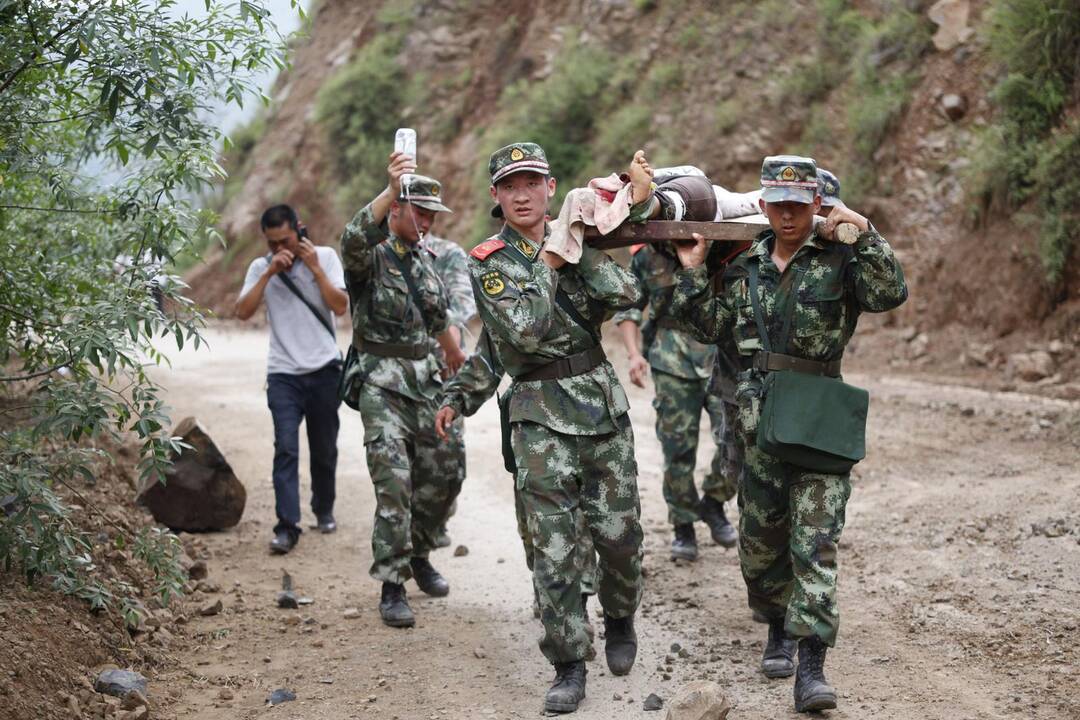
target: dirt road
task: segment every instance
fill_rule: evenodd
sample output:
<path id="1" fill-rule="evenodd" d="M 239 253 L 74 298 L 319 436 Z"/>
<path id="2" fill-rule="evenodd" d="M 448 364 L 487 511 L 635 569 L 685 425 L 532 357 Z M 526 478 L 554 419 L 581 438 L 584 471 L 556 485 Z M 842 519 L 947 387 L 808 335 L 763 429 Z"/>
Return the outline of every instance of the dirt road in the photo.
<path id="1" fill-rule="evenodd" d="M 192 413 L 201 419 L 249 489 L 246 517 L 234 531 L 200 537 L 211 554 L 211 580 L 220 585 L 224 613 L 190 621 L 195 646 L 180 653 L 178 668 L 159 681 L 180 697 L 171 709 L 181 718 L 360 718 L 441 719 L 537 718 L 551 673 L 535 644 L 540 628 L 532 616 L 530 582 L 515 530 L 511 486 L 500 460 L 497 410 L 491 402 L 467 425 L 469 475 L 450 529 L 455 544 L 469 547 L 464 558 L 444 549 L 431 557 L 453 586 L 449 598 L 428 599 L 410 583 L 408 593 L 419 620 L 414 630 L 386 629 L 377 618 L 378 585 L 368 577 L 373 495 L 364 460 L 359 415 L 342 407 L 336 535 L 305 533 L 293 554 L 274 558 L 266 552 L 273 518 L 271 422 L 264 395 L 265 333 L 217 327 L 209 332 L 211 351 L 177 353 L 172 370 L 162 371 L 176 419 Z M 858 467 L 841 550 L 840 601 L 843 620 L 839 645 L 829 656 L 828 674 L 840 693 L 840 708 L 829 717 L 899 719 L 1080 718 L 1080 657 L 1075 640 L 1080 613 L 1080 404 L 855 372 L 848 379 L 872 390 L 868 459 Z M 670 535 L 660 488 L 660 457 L 648 392 L 630 387 L 646 538 L 647 588 L 638 626 L 641 650 L 632 674 L 613 678 L 600 661 L 589 663 L 588 697 L 575 717 L 593 719 L 659 718 L 641 707 L 650 692 L 668 701 L 683 682 L 706 677 L 726 688 L 738 720 L 792 717 L 791 680 L 768 681 L 756 671 L 765 627 L 751 622 L 735 552 L 704 542 L 702 556 L 695 564 L 675 564 L 667 558 Z M 298 611 L 279 610 L 273 605 L 283 569 L 315 603 Z M 264 704 L 272 689 L 293 689 L 298 700 L 270 709 Z M 359 618 L 345 618 L 347 608 L 359 608 Z M 305 503 L 309 479 L 302 469 Z"/>

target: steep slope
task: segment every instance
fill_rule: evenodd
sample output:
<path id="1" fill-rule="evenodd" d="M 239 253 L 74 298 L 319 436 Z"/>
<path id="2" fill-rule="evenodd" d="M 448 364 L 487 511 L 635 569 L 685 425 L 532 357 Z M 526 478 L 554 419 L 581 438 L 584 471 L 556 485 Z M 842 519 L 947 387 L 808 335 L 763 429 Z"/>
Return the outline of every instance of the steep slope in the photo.
<path id="1" fill-rule="evenodd" d="M 419 131 L 422 171 L 441 178 L 454 215 L 440 220 L 439 232 L 469 246 L 491 231 L 484 173 L 489 152 L 507 140 L 529 138 L 545 144 L 563 188 L 622 166 L 637 147 L 645 147 L 655 164 L 693 162 L 722 184 L 739 189 L 755 187 L 761 158 L 768 153 L 806 152 L 840 176 L 848 202 L 871 217 L 900 252 L 912 287 L 912 301 L 884 321 L 890 326 L 872 346 L 879 361 L 912 362 L 979 373 L 1006 368 L 1005 356 L 1056 340 L 1055 369 L 1066 380 L 1077 372 L 1072 348 L 1080 338 L 1080 274 L 1069 265 L 1056 283 L 1045 282 L 1034 225 L 994 213 L 974 227 L 963 183 L 980 130 L 994 117 L 990 93 L 998 78 L 980 18 L 987 2 L 955 2 L 971 11 L 953 30 L 962 41 L 949 48 L 928 17 L 929 4 L 834 0 L 745 2 L 576 0 L 569 2 L 422 1 L 384 4 L 325 0 L 316 8 L 310 40 L 297 47 L 293 69 L 279 79 L 263 132 L 227 160 L 234 172 L 221 224 L 232 245 L 191 275 L 196 299 L 226 313 L 248 260 L 264 250 L 257 238 L 257 213 L 268 203 L 282 199 L 298 205 L 319 242 L 334 243 L 346 219 L 381 187 L 394 126 L 410 125 Z"/>

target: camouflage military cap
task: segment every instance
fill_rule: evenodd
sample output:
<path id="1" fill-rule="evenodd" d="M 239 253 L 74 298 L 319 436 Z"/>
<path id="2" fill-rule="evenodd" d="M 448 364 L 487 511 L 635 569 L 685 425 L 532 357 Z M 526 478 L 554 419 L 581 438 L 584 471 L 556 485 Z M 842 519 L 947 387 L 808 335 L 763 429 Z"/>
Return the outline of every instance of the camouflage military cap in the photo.
<path id="1" fill-rule="evenodd" d="M 397 199 L 401 202 L 409 202 L 419 207 L 436 212 L 453 212 L 441 202 L 441 184 L 433 178 L 421 175 L 410 175 L 402 182 L 400 195 Z"/>
<path id="2" fill-rule="evenodd" d="M 497 150 L 490 156 L 489 165 L 492 186 L 501 179 L 516 172 L 535 172 L 544 175 L 548 175 L 550 171 L 549 165 L 544 151 L 538 144 L 529 142 L 511 144 Z"/>
<path id="3" fill-rule="evenodd" d="M 840 181 L 832 172 L 818 167 L 818 191 L 822 198 L 822 205 L 831 207 L 834 206 L 843 206 L 840 196 Z"/>
<path id="4" fill-rule="evenodd" d="M 762 198 L 766 203 L 790 201 L 811 204 L 818 193 L 817 164 L 812 158 L 792 155 L 767 156 L 763 162 L 761 172 Z"/>

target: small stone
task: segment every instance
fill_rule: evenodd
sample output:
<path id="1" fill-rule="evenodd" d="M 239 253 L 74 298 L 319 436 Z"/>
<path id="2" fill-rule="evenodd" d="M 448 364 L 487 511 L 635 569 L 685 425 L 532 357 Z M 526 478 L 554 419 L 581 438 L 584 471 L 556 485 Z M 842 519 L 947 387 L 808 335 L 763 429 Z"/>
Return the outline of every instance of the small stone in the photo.
<path id="1" fill-rule="evenodd" d="M 133 710 L 141 706 L 150 706 L 143 693 L 136 689 L 131 689 L 124 696 L 121 705 L 122 709 L 129 710 Z"/>
<path id="2" fill-rule="evenodd" d="M 486 651 L 482 648 L 478 647 L 473 650 L 474 656 L 479 659 L 486 658 Z"/>
<path id="3" fill-rule="evenodd" d="M 197 581 L 206 579 L 208 575 L 208 569 L 205 561 L 201 560 L 196 560 L 188 569 L 188 575 L 191 580 Z"/>
<path id="4" fill-rule="evenodd" d="M 358 608 L 352 607 L 346 609 L 343 613 L 343 617 L 346 619 L 355 619 L 360 618 L 361 614 Z"/>
<path id="5" fill-rule="evenodd" d="M 274 706 L 286 702 L 296 700 L 296 694 L 290 690 L 282 688 L 278 688 L 272 692 L 267 701 L 269 705 Z"/>
<path id="6" fill-rule="evenodd" d="M 948 93 L 941 97 L 940 105 L 942 110 L 949 120 L 953 121 L 957 121 L 963 118 L 967 111 L 967 101 L 963 95 L 952 93 Z"/>
<path id="7" fill-rule="evenodd" d="M 454 557 L 463 557 L 469 555 L 469 548 L 464 545 L 458 545 L 455 549 L 453 553 Z"/>
<path id="8" fill-rule="evenodd" d="M 657 711 L 663 708 L 663 701 L 659 696 L 654 693 L 648 695 L 643 704 L 643 709 L 646 711 Z"/>
<path id="9" fill-rule="evenodd" d="M 683 646 L 676 642 L 671 644 L 670 649 L 670 653 L 679 653 Z"/>
<path id="10" fill-rule="evenodd" d="M 1035 351 L 1030 353 L 1016 353 L 1009 356 L 1006 368 L 1006 376 L 1010 379 L 1017 377 L 1025 381 L 1034 382 L 1053 375 L 1054 369 L 1054 359 L 1047 351 Z"/>
<path id="11" fill-rule="evenodd" d="M 289 626 L 294 626 L 298 625 L 302 622 L 299 615 L 289 615 L 284 619 L 284 623 Z"/>
<path id="12" fill-rule="evenodd" d="M 105 669 L 98 677 L 94 684 L 94 688 L 96 692 L 122 698 L 131 690 L 137 690 L 145 695 L 147 688 L 147 679 L 140 674 L 130 670 Z"/>
<path id="13" fill-rule="evenodd" d="M 230 701 L 234 699 L 234 694 L 232 690 L 228 688 L 222 688 L 218 694 L 218 699 L 225 701 Z"/>
<path id="14" fill-rule="evenodd" d="M 689 683 L 680 688 L 669 704 L 666 720 L 724 720 L 732 708 L 719 685 L 710 681 L 701 680 Z"/>
<path id="15" fill-rule="evenodd" d="M 620 701 L 622 700 L 622 696 L 618 693 L 614 693 L 613 696 L 613 700 L 616 701 Z"/>
<path id="16" fill-rule="evenodd" d="M 200 609 L 200 615 L 205 616 L 215 616 L 222 612 L 223 608 L 223 604 L 220 598 L 214 602 L 207 605 Z"/>
<path id="17" fill-rule="evenodd" d="M 960 414 L 965 417 L 971 417 L 975 415 L 975 409 L 971 407 L 965 407 L 961 409 Z"/>

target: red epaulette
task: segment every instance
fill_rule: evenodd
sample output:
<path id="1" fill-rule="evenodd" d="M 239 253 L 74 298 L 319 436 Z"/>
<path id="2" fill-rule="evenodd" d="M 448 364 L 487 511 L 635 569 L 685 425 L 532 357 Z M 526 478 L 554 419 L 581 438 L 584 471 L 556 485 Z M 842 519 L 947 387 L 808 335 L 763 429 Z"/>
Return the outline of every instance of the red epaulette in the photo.
<path id="1" fill-rule="evenodd" d="M 471 250 L 470 256 L 482 261 L 486 260 L 487 257 L 506 246 L 505 242 L 498 238 L 494 238 L 478 245 Z"/>
<path id="2" fill-rule="evenodd" d="M 630 251 L 631 255 L 635 255 L 642 249 L 646 246 L 646 243 L 640 243 L 631 246 Z"/>

